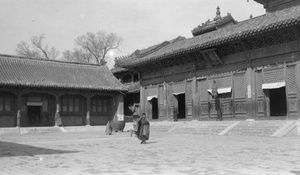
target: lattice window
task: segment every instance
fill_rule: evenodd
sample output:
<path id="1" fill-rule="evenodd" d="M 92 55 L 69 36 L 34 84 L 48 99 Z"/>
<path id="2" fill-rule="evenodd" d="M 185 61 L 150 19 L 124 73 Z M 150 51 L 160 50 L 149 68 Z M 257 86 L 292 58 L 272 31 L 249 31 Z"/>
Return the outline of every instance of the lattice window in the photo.
<path id="1" fill-rule="evenodd" d="M 261 71 L 257 71 L 256 74 L 256 90 L 257 96 L 259 96 L 263 95 L 262 85 L 263 83 L 262 71 L 260 70 Z"/>
<path id="2" fill-rule="evenodd" d="M 284 69 L 282 68 L 278 69 L 268 69 L 270 70 L 266 69 L 264 71 L 264 79 L 265 83 L 273 83 L 280 82 L 284 81 Z"/>
<path id="3" fill-rule="evenodd" d="M 295 69 L 296 66 L 287 66 L 287 75 L 288 91 L 289 93 L 293 93 L 297 92 L 296 78 L 296 74 Z"/>
<path id="4" fill-rule="evenodd" d="M 235 98 L 245 98 L 246 91 L 245 82 L 245 73 L 238 73 L 240 74 L 236 74 L 234 77 L 234 94 Z"/>

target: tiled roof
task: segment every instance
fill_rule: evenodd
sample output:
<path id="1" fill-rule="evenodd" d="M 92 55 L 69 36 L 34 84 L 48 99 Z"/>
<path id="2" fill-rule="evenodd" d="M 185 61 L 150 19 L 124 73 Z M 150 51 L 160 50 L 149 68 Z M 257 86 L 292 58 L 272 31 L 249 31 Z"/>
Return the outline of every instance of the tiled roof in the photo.
<path id="1" fill-rule="evenodd" d="M 120 57 L 115 59 L 115 60 L 117 64 L 115 65 L 118 65 L 118 60 L 123 60 L 124 58 L 137 59 L 145 57 L 152 54 L 168 45 L 187 39 L 185 37 L 179 36 L 178 37 L 169 41 L 165 41 L 159 44 L 151 46 L 145 49 L 139 50 L 137 50 L 133 53 L 127 57 Z M 118 67 L 120 67 L 119 65 Z"/>
<path id="2" fill-rule="evenodd" d="M 195 28 L 192 31 L 193 36 L 197 36 L 201 34 L 206 33 L 211 31 L 216 30 L 220 28 L 226 26 L 224 25 L 231 24 L 229 23 L 235 24 L 237 23 L 231 15 L 232 14 L 228 13 L 227 16 L 221 17 L 218 19 L 214 21 L 207 21 L 207 22 L 202 24 L 202 25 Z"/>
<path id="3" fill-rule="evenodd" d="M 227 26 L 220 29 L 191 38 L 183 40 L 178 41 L 167 45 L 161 48 L 155 52 L 140 58 L 130 56 L 125 58 L 116 60 L 116 64 L 121 67 L 126 67 L 126 68 L 139 66 L 145 64 L 155 61 L 158 61 L 193 51 L 206 49 L 230 42 L 235 41 L 246 38 L 276 30 L 293 26 L 300 24 L 300 6 L 296 6 L 282 10 L 270 13 L 257 17 L 240 22 L 234 25 Z"/>
<path id="4" fill-rule="evenodd" d="M 110 70 L 113 74 L 118 73 L 122 73 L 123 72 L 130 71 L 128 69 L 120 67 L 116 67 Z"/>
<path id="5" fill-rule="evenodd" d="M 131 83 L 131 85 L 129 87 L 128 93 L 136 93 L 140 91 L 140 82 L 133 82 L 135 83 Z"/>
<path id="6" fill-rule="evenodd" d="M 127 88 L 118 81 L 109 70 L 106 66 L 101 66 L 97 65 L 76 63 L 57 61 L 34 59 L 25 58 L 14 56 L 4 55 L 0 55 L 0 86 L 12 86 L 35 87 L 61 88 L 74 89 L 100 90 L 115 91 L 127 91 Z"/>

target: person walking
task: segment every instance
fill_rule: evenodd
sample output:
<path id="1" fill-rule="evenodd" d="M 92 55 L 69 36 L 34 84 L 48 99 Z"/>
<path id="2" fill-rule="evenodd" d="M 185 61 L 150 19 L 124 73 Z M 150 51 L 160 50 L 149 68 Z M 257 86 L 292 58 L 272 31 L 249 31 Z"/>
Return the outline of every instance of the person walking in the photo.
<path id="1" fill-rule="evenodd" d="M 138 122 L 138 126 L 137 135 L 139 140 L 141 140 L 141 144 L 146 144 L 146 140 L 150 139 L 149 138 L 150 132 L 150 123 L 146 117 L 146 115 L 147 114 L 143 113 L 139 121 Z"/>

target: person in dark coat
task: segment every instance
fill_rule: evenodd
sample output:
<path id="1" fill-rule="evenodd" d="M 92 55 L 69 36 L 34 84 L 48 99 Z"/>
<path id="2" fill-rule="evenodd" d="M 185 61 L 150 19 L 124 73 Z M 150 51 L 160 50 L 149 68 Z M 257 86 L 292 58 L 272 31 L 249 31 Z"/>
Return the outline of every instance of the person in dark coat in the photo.
<path id="1" fill-rule="evenodd" d="M 149 138 L 150 132 L 150 124 L 146 117 L 146 115 L 147 114 L 143 113 L 139 121 L 138 122 L 138 128 L 137 135 L 139 140 L 141 140 L 141 144 L 146 144 L 146 140 L 150 139 Z"/>

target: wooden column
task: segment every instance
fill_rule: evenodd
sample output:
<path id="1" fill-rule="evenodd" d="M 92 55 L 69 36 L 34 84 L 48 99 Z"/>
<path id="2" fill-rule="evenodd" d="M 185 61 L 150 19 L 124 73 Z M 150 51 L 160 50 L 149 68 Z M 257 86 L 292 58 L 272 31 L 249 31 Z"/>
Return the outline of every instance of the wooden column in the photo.
<path id="1" fill-rule="evenodd" d="M 192 97 L 191 96 L 192 102 L 192 112 L 193 120 L 199 120 L 198 111 L 197 112 L 198 104 L 197 106 L 198 102 L 199 98 L 198 99 L 197 91 L 197 87 L 196 83 L 197 83 L 196 77 L 193 77 L 192 84 L 191 88 L 192 87 L 191 95 Z"/>
<path id="2" fill-rule="evenodd" d="M 140 103 L 141 113 L 146 113 L 145 102 L 145 89 L 141 84 L 140 89 Z"/>
<path id="3" fill-rule="evenodd" d="M 90 101 L 90 96 L 85 97 L 87 98 L 87 106 L 86 110 L 87 108 L 86 121 L 86 126 L 90 126 L 90 108 L 91 110 Z"/>
<path id="4" fill-rule="evenodd" d="M 246 97 L 247 115 L 246 113 L 247 118 L 255 118 L 254 114 L 256 113 L 254 105 L 256 104 L 255 99 L 255 87 L 254 89 L 255 83 L 253 83 L 254 80 L 253 75 L 254 77 L 253 73 L 254 73 L 250 66 L 248 67 L 246 71 Z"/>
<path id="5" fill-rule="evenodd" d="M 60 104 L 59 95 L 56 95 L 55 98 L 56 98 L 55 101 L 56 106 L 56 110 L 54 118 L 55 122 L 55 126 L 60 126 L 58 125 L 62 124 L 62 122 L 61 118 L 59 114 Z"/>
<path id="6" fill-rule="evenodd" d="M 17 112 L 16 125 L 17 127 L 21 127 L 21 106 L 22 104 L 21 93 L 18 93 L 17 100 Z"/>

